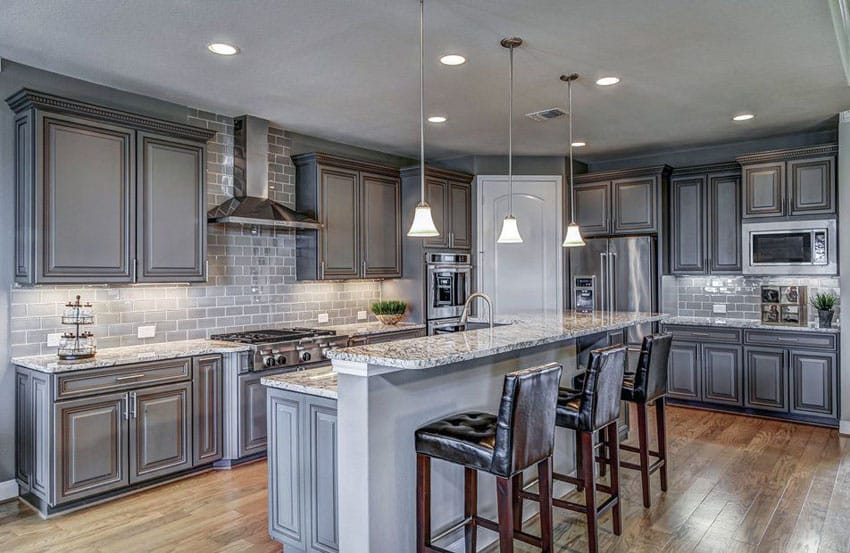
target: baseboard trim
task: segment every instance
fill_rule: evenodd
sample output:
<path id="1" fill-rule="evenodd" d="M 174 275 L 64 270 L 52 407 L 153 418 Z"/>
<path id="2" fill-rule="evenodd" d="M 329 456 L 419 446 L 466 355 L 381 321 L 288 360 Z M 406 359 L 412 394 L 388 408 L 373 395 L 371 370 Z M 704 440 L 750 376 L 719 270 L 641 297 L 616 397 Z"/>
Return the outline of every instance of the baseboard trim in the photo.
<path id="1" fill-rule="evenodd" d="M 0 503 L 18 497 L 18 484 L 15 478 L 7 481 L 0 482 Z"/>
<path id="2" fill-rule="evenodd" d="M 840 421 L 839 422 L 839 434 L 842 435 L 846 436 L 850 436 L 850 420 L 842 420 Z"/>

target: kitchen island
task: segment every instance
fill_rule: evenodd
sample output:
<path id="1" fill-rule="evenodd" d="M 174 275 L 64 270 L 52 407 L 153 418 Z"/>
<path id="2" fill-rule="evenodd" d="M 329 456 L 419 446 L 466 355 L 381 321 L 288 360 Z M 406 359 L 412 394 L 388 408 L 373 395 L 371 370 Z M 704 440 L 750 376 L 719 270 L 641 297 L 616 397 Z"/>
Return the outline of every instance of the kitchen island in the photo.
<path id="1" fill-rule="evenodd" d="M 570 313 L 513 317 L 514 323 L 507 326 L 346 348 L 330 352 L 335 374 L 300 375 L 299 382 L 265 382 L 295 396 L 282 403 L 269 400 L 270 440 L 299 445 L 302 455 L 285 446 L 279 452 L 274 442 L 270 448 L 270 501 L 276 492 L 274 482 L 285 482 L 284 488 L 301 496 L 284 497 L 282 505 L 270 511 L 270 526 L 293 538 L 283 540 L 289 550 L 324 551 L 338 549 L 346 553 L 415 552 L 415 429 L 429 422 L 458 412 L 478 410 L 496 412 L 505 374 L 518 368 L 557 362 L 564 366 L 562 384 L 568 385 L 576 371 L 576 341 L 580 338 L 600 335 L 663 319 L 660 314 L 619 312 L 582 314 Z M 437 460 L 432 465 L 432 525 L 436 534 L 463 517 L 463 469 Z M 566 430 L 557 429 L 555 470 L 568 473 L 573 470 L 573 440 Z M 486 516 L 495 517 L 495 480 L 482 473 L 479 486 L 479 512 Z M 462 538 L 462 533 L 448 535 L 437 543 L 447 548 Z M 338 494 L 329 502 L 328 486 L 338 485 Z M 496 535 L 481 529 L 481 545 Z M 332 448 L 325 441 L 333 434 L 338 442 Z M 319 450 L 337 456 L 332 461 L 318 454 Z M 332 402 L 311 408 L 316 399 Z M 327 512 L 328 505 L 336 505 L 337 513 Z M 529 502 L 526 516 L 536 514 Z M 334 388 L 337 400 L 330 399 Z"/>

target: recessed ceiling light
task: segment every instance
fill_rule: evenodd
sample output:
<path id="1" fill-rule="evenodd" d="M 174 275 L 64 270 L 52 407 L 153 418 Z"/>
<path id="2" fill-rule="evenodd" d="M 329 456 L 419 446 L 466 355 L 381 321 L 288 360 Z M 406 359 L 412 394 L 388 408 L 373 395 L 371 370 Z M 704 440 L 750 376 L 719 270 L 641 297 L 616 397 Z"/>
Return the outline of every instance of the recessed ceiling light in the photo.
<path id="1" fill-rule="evenodd" d="M 428 121 L 432 123 L 443 123 L 447 121 L 447 118 L 444 116 L 430 116 L 429 118 L 428 116 Z"/>
<path id="2" fill-rule="evenodd" d="M 582 147 L 586 146 L 586 142 L 580 141 L 576 141 L 571 144 L 573 148 L 574 147 Z"/>
<path id="3" fill-rule="evenodd" d="M 620 82 L 620 79 L 617 77 L 602 77 L 597 80 L 595 84 L 602 86 L 609 86 L 614 85 Z"/>
<path id="4" fill-rule="evenodd" d="M 462 65 L 467 61 L 465 57 L 457 54 L 448 54 L 450 55 L 445 55 L 440 58 L 440 62 L 445 65 L 453 66 Z"/>
<path id="5" fill-rule="evenodd" d="M 240 52 L 239 48 L 230 44 L 224 43 L 210 43 L 207 47 L 210 52 L 220 55 L 226 56 L 230 56 L 238 54 Z"/>
<path id="6" fill-rule="evenodd" d="M 733 119 L 735 121 L 747 121 L 752 119 L 755 117 L 754 114 L 750 113 L 742 113 L 744 114 L 739 114 L 734 116 Z"/>

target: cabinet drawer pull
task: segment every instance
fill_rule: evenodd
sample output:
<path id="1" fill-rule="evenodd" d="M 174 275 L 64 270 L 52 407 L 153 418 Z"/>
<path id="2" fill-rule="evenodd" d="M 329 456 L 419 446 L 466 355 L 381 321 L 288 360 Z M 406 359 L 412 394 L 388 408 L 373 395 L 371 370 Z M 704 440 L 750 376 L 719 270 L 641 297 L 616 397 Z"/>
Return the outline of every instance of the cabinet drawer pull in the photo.
<path id="1" fill-rule="evenodd" d="M 119 382 L 130 380 L 133 380 L 141 378 L 145 376 L 145 373 L 140 373 L 136 374 L 130 375 L 125 376 L 115 377 L 115 381 Z"/>
<path id="2" fill-rule="evenodd" d="M 797 338 L 782 337 L 778 337 L 779 342 L 780 341 L 789 342 L 799 342 L 799 339 Z"/>
<path id="3" fill-rule="evenodd" d="M 125 420 L 129 420 L 128 399 L 125 397 L 121 399 L 122 413 L 123 417 Z"/>
<path id="4" fill-rule="evenodd" d="M 130 395 L 131 402 L 130 409 L 130 417 L 135 418 L 136 418 L 137 412 L 137 405 L 136 400 L 137 402 L 137 397 L 135 392 L 131 392 Z"/>

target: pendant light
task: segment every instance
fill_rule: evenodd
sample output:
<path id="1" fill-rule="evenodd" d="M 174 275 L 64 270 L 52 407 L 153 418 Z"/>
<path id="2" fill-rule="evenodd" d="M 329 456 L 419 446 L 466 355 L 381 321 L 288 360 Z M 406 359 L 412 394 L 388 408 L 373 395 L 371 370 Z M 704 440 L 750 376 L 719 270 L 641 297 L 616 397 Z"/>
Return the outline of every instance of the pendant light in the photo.
<path id="1" fill-rule="evenodd" d="M 501 40 L 501 45 L 505 48 L 509 49 L 510 55 L 509 88 L 509 123 L 508 127 L 509 133 L 508 164 L 509 188 L 510 193 L 509 200 L 509 211 L 503 222 L 501 232 L 496 243 L 522 243 L 523 241 L 517 226 L 517 221 L 512 212 L 513 200 L 512 150 L 512 117 L 513 95 L 513 66 L 514 48 L 522 45 L 522 39 L 514 37 Z"/>
<path id="2" fill-rule="evenodd" d="M 571 217 L 564 240 L 562 244 L 563 247 L 576 247 L 585 246 L 585 242 L 582 237 L 580 227 L 576 224 L 575 219 L 573 171 L 573 135 L 572 131 L 573 125 L 572 92 L 572 83 L 579 78 L 578 74 L 574 73 L 569 75 L 563 75 L 559 78 L 568 84 L 568 110 L 569 132 L 569 188 Z"/>
<path id="3" fill-rule="evenodd" d="M 420 174 L 421 196 L 420 203 L 416 206 L 413 221 L 406 236 L 412 237 L 434 237 L 440 235 L 434 223 L 430 207 L 425 198 L 425 159 L 424 148 L 425 144 L 424 131 L 424 0 L 420 0 L 419 34 L 420 50 L 420 113 L 419 119 L 420 131 Z"/>

